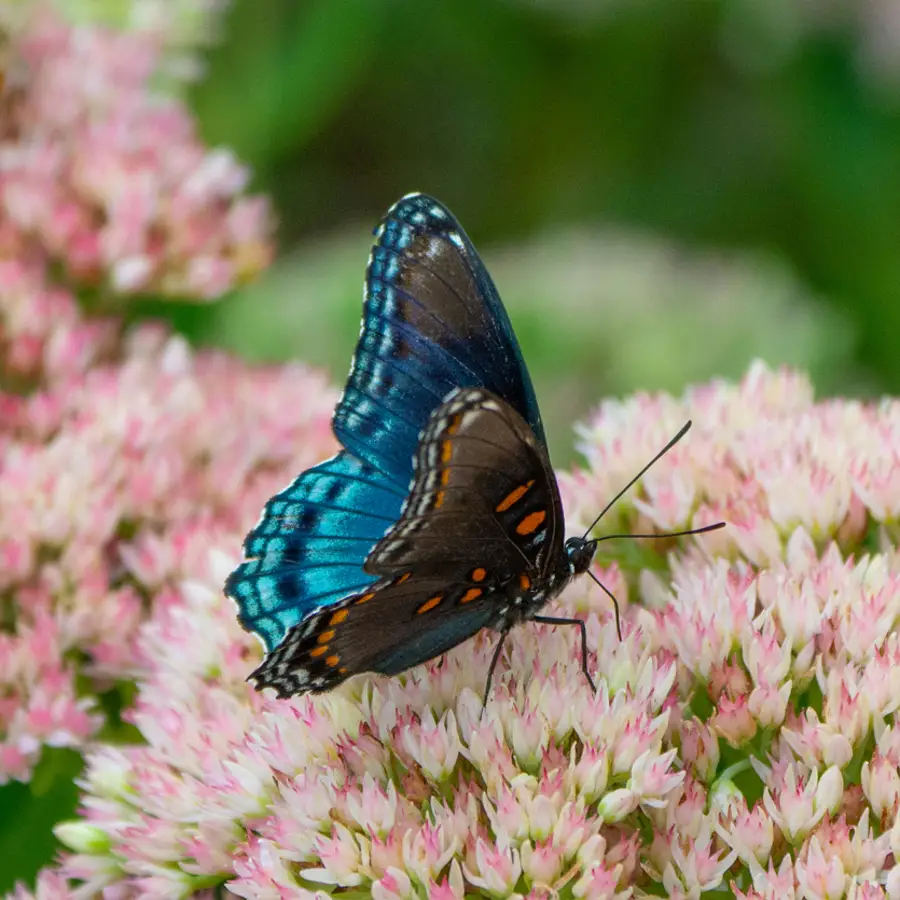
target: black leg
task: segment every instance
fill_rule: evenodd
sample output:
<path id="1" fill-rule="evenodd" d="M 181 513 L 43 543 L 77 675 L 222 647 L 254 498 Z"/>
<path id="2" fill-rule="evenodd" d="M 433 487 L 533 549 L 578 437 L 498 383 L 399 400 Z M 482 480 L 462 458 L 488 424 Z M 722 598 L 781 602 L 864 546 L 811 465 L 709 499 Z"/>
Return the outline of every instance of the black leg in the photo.
<path id="1" fill-rule="evenodd" d="M 500 637 L 489 666 L 483 698 L 482 714 L 483 715 L 491 685 L 494 672 L 506 638 L 509 630 L 505 630 L 501 632 Z"/>
<path id="2" fill-rule="evenodd" d="M 620 642 L 623 640 L 621 627 L 619 606 L 616 598 L 606 586 L 588 569 L 588 574 L 591 578 L 607 595 L 611 600 L 614 605 L 617 632 Z"/>
<path id="3" fill-rule="evenodd" d="M 587 645 L 586 638 L 586 626 L 583 620 L 571 618 L 564 618 L 541 616 L 534 616 L 533 620 L 540 623 L 558 625 L 576 625 L 580 628 L 582 645 L 582 671 L 592 690 L 596 693 L 596 687 L 592 678 L 588 670 Z"/>

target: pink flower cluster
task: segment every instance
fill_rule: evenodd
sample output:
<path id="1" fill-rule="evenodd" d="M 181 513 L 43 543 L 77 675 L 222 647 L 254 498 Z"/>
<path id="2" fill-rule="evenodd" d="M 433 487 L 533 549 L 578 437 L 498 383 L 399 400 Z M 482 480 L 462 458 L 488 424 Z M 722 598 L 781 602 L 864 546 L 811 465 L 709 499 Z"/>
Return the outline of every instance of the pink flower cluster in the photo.
<path id="1" fill-rule="evenodd" d="M 135 643 L 144 668 L 131 720 L 147 742 L 139 747 L 96 746 L 89 756 L 81 818 L 56 830 L 71 852 L 39 881 L 35 897 L 202 897 L 218 886 L 246 898 L 357 896 L 442 899 L 470 897 L 697 898 L 706 891 L 727 891 L 744 900 L 900 898 L 900 717 L 900 563 L 896 548 L 896 503 L 887 486 L 896 478 L 900 403 L 815 402 L 804 378 L 755 365 L 740 384 L 711 383 L 678 399 L 660 395 L 604 405 L 581 433 L 589 468 L 561 477 L 574 532 L 691 416 L 694 430 L 611 514 L 605 530 L 682 528 L 725 516 L 728 529 L 684 542 L 618 543 L 618 561 L 596 571 L 623 604 L 624 639 L 619 641 L 605 596 L 585 578 L 571 587 L 552 610 L 585 618 L 598 692 L 592 694 L 581 673 L 575 631 L 530 623 L 513 632 L 484 712 L 480 700 L 494 639 L 484 633 L 443 657 L 396 678 L 358 676 L 331 694 L 282 701 L 254 693 L 243 681 L 260 652 L 238 626 L 219 586 L 238 555 L 236 541 L 220 530 L 199 531 L 181 585 L 142 578 L 155 604 Z M 235 519 L 251 515 L 241 490 L 234 488 Z"/>
<path id="2" fill-rule="evenodd" d="M 295 470 L 324 456 L 332 446 L 329 424 L 333 395 L 319 376 L 300 367 L 250 371 L 232 359 L 212 353 L 192 354 L 183 342 L 149 326 L 134 332 L 121 349 L 122 361 L 92 367 L 25 396 L 1 395 L 0 440 L 4 462 L 0 466 L 0 590 L 8 599 L 11 618 L 0 641 L 0 779 L 27 778 L 43 744 L 78 746 L 101 725 L 91 697 L 76 694 L 75 677 L 89 678 L 96 692 L 143 670 L 147 662 L 135 649 L 136 629 L 154 602 L 185 573 L 195 571 L 213 535 L 226 534 L 233 543 L 257 506 Z"/>
<path id="3" fill-rule="evenodd" d="M 116 270 L 134 248 L 158 246 L 152 276 L 154 287 L 178 283 L 179 259 L 233 259 L 254 245 L 261 265 L 268 253 L 263 204 L 238 196 L 239 179 L 209 180 L 203 173 L 226 170 L 196 142 L 183 109 L 153 103 L 143 83 L 154 59 L 145 42 L 92 29 L 68 29 L 42 18 L 27 27 L 18 50 L 31 66 L 13 89 L 14 115 L 0 120 L 0 597 L 4 611 L 0 647 L 0 781 L 27 780 L 44 746 L 82 746 L 105 722 L 96 698 L 147 667 L 135 648 L 137 629 L 160 594 L 205 557 L 211 534 L 222 533 L 235 542 L 253 508 L 295 471 L 327 454 L 334 443 L 328 426 L 334 395 L 319 375 L 299 367 L 249 370 L 235 360 L 213 353 L 197 354 L 159 327 L 145 326 L 127 333 L 120 319 L 87 317 L 78 294 L 57 282 L 62 267 L 82 291 L 116 287 Z M 215 280 L 180 283 L 198 299 L 227 285 Z M 131 192 L 141 186 L 157 217 L 142 218 Z M 134 244 L 117 240 L 128 220 L 134 224 Z"/>
<path id="4" fill-rule="evenodd" d="M 158 49 L 147 33 L 120 33 L 96 27 L 70 27 L 46 15 L 34 16 L 15 44 L 20 82 L 14 83 L 0 122 L 0 258 L 59 267 L 69 281 L 93 286 L 103 300 L 135 293 L 161 294 L 196 300 L 212 299 L 259 272 L 270 260 L 268 203 L 262 198 L 242 195 L 249 175 L 227 149 L 208 150 L 198 140 L 191 117 L 179 102 L 151 94 L 148 81 L 158 65 Z"/>

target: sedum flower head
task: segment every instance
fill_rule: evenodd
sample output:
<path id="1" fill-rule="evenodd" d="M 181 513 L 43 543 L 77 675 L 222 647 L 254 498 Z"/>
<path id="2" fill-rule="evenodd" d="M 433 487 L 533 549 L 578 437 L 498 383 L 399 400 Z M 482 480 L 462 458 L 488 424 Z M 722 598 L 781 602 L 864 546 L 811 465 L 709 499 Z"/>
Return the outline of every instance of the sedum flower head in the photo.
<path id="1" fill-rule="evenodd" d="M 196 51 L 218 38 L 220 23 L 230 4 L 228 0 L 0 0 L 0 36 L 4 32 L 13 40 L 27 29 L 36 12 L 50 9 L 69 25 L 82 28 L 100 25 L 122 31 L 147 35 L 162 54 L 160 74 L 169 88 L 175 88 L 181 82 L 202 76 L 203 69 Z"/>
<path id="2" fill-rule="evenodd" d="M 119 682 L 130 681 L 148 665 L 137 646 L 138 629 L 152 606 L 178 603 L 175 586 L 187 571 L 202 571 L 213 534 L 235 536 L 250 510 L 300 465 L 307 465 L 328 451 L 333 443 L 328 425 L 333 397 L 316 374 L 299 369 L 249 371 L 234 360 L 207 353 L 193 354 L 182 340 L 151 329 L 132 333 L 118 360 L 52 381 L 27 396 L 0 395 L 5 411 L 0 426 L 4 462 L 0 466 L 0 586 L 7 613 L 0 647 L 0 780 L 27 779 L 44 746 L 81 747 L 105 722 L 96 698 Z M 227 663 L 199 651 L 192 662 L 214 673 Z M 281 410 L 289 402 L 295 407 L 293 419 L 286 428 Z M 297 406 L 298 388 L 308 398 Z"/>
<path id="3" fill-rule="evenodd" d="M 40 7 L 25 19 L 15 39 L 15 102 L 0 110 L 0 260 L 28 261 L 39 269 L 60 269 L 69 283 L 91 286 L 103 302 L 134 294 L 159 294 L 194 300 L 210 300 L 253 276 L 268 263 L 271 254 L 270 217 L 266 200 L 244 194 L 250 174 L 226 148 L 204 148 L 183 103 L 154 93 L 150 82 L 160 63 L 154 31 L 118 32 L 96 25 L 71 26 Z"/>
<path id="4" fill-rule="evenodd" d="M 740 384 L 712 383 L 681 397 L 645 396 L 603 405 L 581 431 L 587 467 L 560 477 L 573 533 L 690 416 L 696 424 L 690 436 L 612 514 L 604 529 L 686 528 L 724 517 L 730 528 L 681 543 L 631 544 L 596 568 L 616 588 L 624 612 L 621 642 L 604 596 L 586 581 L 571 586 L 551 611 L 585 618 L 595 694 L 582 676 L 576 631 L 529 623 L 513 631 L 483 712 L 481 696 L 494 639 L 486 633 L 399 677 L 358 676 L 329 694 L 281 700 L 251 692 L 243 682 L 260 651 L 239 628 L 219 586 L 233 563 L 237 528 L 198 528 L 192 562 L 157 582 L 151 616 L 136 632 L 134 653 L 143 663 L 131 720 L 146 742 L 139 746 L 96 745 L 88 754 L 81 818 L 57 831 L 70 851 L 41 884 L 65 883 L 85 896 L 200 896 L 219 885 L 246 898 L 369 896 L 382 898 L 543 897 L 697 897 L 711 891 L 745 898 L 898 896 L 900 725 L 897 721 L 898 504 L 872 487 L 871 472 L 890 473 L 900 420 L 897 403 L 815 402 L 803 376 L 754 366 Z"/>
<path id="5" fill-rule="evenodd" d="M 151 324 L 127 331 L 120 317 L 86 315 L 83 296 L 115 291 L 118 267 L 129 267 L 128 249 L 115 236 L 127 228 L 133 249 L 154 247 L 148 287 L 180 284 L 184 293 L 199 299 L 224 288 L 177 281 L 206 252 L 233 259 L 238 247 L 227 234 L 233 215 L 250 227 L 241 238 L 259 245 L 265 234 L 245 216 L 257 203 L 240 195 L 240 179 L 210 181 L 203 173 L 228 174 L 230 163 L 199 145 L 182 107 L 157 103 L 146 87 L 155 52 L 144 37 L 65 26 L 53 18 L 24 15 L 15 49 L 24 69 L 13 117 L 0 123 L 0 591 L 4 613 L 0 647 L 0 781 L 27 779 L 45 747 L 82 747 L 106 725 L 121 736 L 128 724 L 108 722 L 106 714 L 146 665 L 137 650 L 137 631 L 155 604 L 175 603 L 175 587 L 186 571 L 202 571 L 212 534 L 236 535 L 251 508 L 297 470 L 329 453 L 334 443 L 328 426 L 334 395 L 317 374 L 298 367 L 252 370 L 220 353 L 194 353 L 184 341 Z M 153 215 L 144 218 L 135 191 L 152 200 Z"/>

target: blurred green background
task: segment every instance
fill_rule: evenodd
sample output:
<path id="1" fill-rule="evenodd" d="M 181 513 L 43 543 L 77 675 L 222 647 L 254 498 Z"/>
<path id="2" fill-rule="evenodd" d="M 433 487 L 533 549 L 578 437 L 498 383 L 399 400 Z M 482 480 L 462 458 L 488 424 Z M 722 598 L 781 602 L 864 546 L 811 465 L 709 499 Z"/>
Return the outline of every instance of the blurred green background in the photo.
<path id="1" fill-rule="evenodd" d="M 174 310 L 178 325 L 198 338 L 265 361 L 297 357 L 327 366 L 337 382 L 345 377 L 358 327 L 361 283 L 372 227 L 392 202 L 411 189 L 432 193 L 452 208 L 483 254 L 508 306 L 536 380 L 557 463 L 572 461 L 571 423 L 604 395 L 644 388 L 680 389 L 687 381 L 739 374 L 755 356 L 808 368 L 822 392 L 869 393 L 900 388 L 896 335 L 900 332 L 898 225 L 900 221 L 900 47 L 878 45 L 877 3 L 856 6 L 832 0 L 830 17 L 792 0 L 608 0 L 600 3 L 469 0 L 424 5 L 400 0 L 237 1 L 224 21 L 223 39 L 207 53 L 208 73 L 189 95 L 208 141 L 231 145 L 254 169 L 256 186 L 272 195 L 280 219 L 280 261 L 258 285 L 211 308 Z"/>
<path id="2" fill-rule="evenodd" d="M 740 376 L 753 357 L 805 367 L 823 393 L 864 394 L 900 390 L 897 342 L 900 331 L 900 23 L 889 28 L 897 0 L 606 0 L 460 0 L 430 3 L 396 0 L 234 0 L 221 19 L 218 38 L 200 51 L 207 75 L 186 91 L 208 143 L 230 145 L 254 170 L 254 187 L 271 195 L 280 221 L 279 260 L 259 283 L 209 306 L 145 303 L 134 314 L 162 315 L 199 344 L 224 346 L 254 360 L 302 359 L 325 367 L 342 383 L 357 336 L 363 275 L 373 226 L 392 202 L 413 189 L 431 193 L 451 207 L 483 254 L 511 314 L 535 380 L 557 464 L 574 461 L 571 424 L 605 396 L 658 387 L 679 392 L 688 381 Z M 50 754 L 46 766 L 65 775 L 44 780 L 54 788 L 26 804 L 23 785 L 3 789 L 0 852 L 15 864 L 0 877 L 26 876 L 54 850 L 48 823 L 72 813 L 76 798 L 69 779 L 79 760 Z M 114 21 L 132 1 L 59 2 Z M 180 12 L 205 5 L 178 0 Z"/>

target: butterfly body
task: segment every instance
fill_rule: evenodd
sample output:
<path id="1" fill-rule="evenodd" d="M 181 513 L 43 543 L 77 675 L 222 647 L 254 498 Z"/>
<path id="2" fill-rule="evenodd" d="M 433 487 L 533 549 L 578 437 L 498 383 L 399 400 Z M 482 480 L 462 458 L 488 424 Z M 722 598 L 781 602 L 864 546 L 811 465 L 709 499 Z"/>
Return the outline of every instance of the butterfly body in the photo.
<path id="1" fill-rule="evenodd" d="M 517 623 L 539 617 L 541 608 L 589 565 L 596 543 L 575 537 L 565 542 L 562 506 L 531 381 L 500 297 L 469 239 L 449 211 L 428 196 L 406 196 L 390 210 L 378 231 L 367 270 L 363 322 L 348 381 L 332 423 L 343 451 L 306 472 L 267 503 L 260 520 L 244 541 L 245 560 L 227 580 L 224 591 L 238 603 L 240 623 L 261 637 L 269 653 L 251 678 L 283 695 L 326 690 L 361 671 L 393 675 L 440 654 L 486 627 L 505 633 Z"/>

